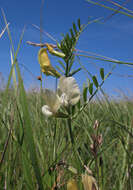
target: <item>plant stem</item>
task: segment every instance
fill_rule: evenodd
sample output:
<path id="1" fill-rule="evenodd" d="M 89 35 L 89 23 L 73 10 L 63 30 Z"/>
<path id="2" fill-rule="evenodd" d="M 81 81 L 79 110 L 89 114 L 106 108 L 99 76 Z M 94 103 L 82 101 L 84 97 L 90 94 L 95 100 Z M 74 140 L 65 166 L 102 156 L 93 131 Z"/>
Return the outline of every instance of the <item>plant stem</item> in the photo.
<path id="1" fill-rule="evenodd" d="M 74 145 L 74 140 L 72 132 L 71 119 L 72 118 L 68 118 L 68 120 L 67 120 L 69 132 L 70 138 L 72 145 Z"/>

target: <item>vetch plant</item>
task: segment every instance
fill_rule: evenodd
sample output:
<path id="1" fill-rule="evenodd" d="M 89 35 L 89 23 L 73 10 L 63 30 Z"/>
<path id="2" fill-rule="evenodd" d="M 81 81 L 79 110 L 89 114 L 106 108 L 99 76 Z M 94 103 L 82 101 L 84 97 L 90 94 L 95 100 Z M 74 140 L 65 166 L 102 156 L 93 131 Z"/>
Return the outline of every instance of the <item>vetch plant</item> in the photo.
<path id="1" fill-rule="evenodd" d="M 96 76 L 92 76 L 92 81 L 89 86 L 84 88 L 83 93 L 83 95 L 80 95 L 80 91 L 77 83 L 73 76 L 81 70 L 81 68 L 75 69 L 77 70 L 72 70 L 73 65 L 75 60 L 75 47 L 80 36 L 83 30 L 86 26 L 84 26 L 80 24 L 80 20 L 78 20 L 78 30 L 77 31 L 77 27 L 74 22 L 73 24 L 73 28 L 70 29 L 70 34 L 67 33 L 61 41 L 59 45 L 59 43 L 57 43 L 57 48 L 60 50 L 53 52 L 54 50 L 52 46 L 47 43 L 45 45 L 48 49 L 49 53 L 50 53 L 58 57 L 62 58 L 62 61 L 59 61 L 61 68 L 57 68 L 60 70 L 63 68 L 62 76 L 59 78 L 59 82 L 58 87 L 56 92 L 54 92 L 48 89 L 46 89 L 45 88 L 43 97 L 44 97 L 45 104 L 42 108 L 42 113 L 47 116 L 53 116 L 63 118 L 67 118 L 67 125 L 69 130 L 69 134 L 71 141 L 72 144 L 74 144 L 74 140 L 72 126 L 72 122 L 85 108 L 93 97 L 97 92 L 99 88 L 103 85 L 104 81 L 108 76 L 104 76 L 104 70 L 102 67 L 100 70 L 100 74 L 102 81 L 100 85 L 97 80 Z M 48 58 L 47 50 L 43 47 L 39 52 L 39 61 L 42 71 L 44 74 L 48 75 L 48 73 L 58 78 L 60 76 L 52 73 L 56 73 L 51 70 L 50 60 Z M 43 72 L 43 68 L 44 64 L 46 67 L 47 73 L 45 71 Z M 64 108 L 65 112 L 59 112 L 60 108 Z M 88 98 L 88 90 L 90 94 L 91 95 L 89 99 Z M 93 88 L 94 90 L 93 83 L 97 90 L 93 91 Z M 45 52 L 45 55 L 42 54 Z M 48 68 L 46 65 L 49 65 Z M 61 55 L 59 54 L 61 51 Z M 78 107 L 78 109 L 74 108 Z M 54 53 L 57 52 L 59 53 Z"/>
<path id="2" fill-rule="evenodd" d="M 67 123 L 69 131 L 69 135 L 71 140 L 71 143 L 74 144 L 74 140 L 72 126 L 72 122 L 85 108 L 93 97 L 97 92 L 99 88 L 103 85 L 104 81 L 110 74 L 106 76 L 104 76 L 104 68 L 100 69 L 100 73 L 102 81 L 102 82 L 103 83 L 99 84 L 96 76 L 92 76 L 92 81 L 89 85 L 89 86 L 84 88 L 83 93 L 84 94 L 80 97 L 80 91 L 78 85 L 73 77 L 73 76 L 81 70 L 81 68 L 79 68 L 75 70 L 73 70 L 73 66 L 75 59 L 75 47 L 80 36 L 86 26 L 80 24 L 80 20 L 78 20 L 78 24 L 73 23 L 73 28 L 70 29 L 70 34 L 68 33 L 64 37 L 59 44 L 59 41 L 55 47 L 57 47 L 58 51 L 54 50 L 53 46 L 47 43 L 45 44 L 46 48 L 41 48 L 39 51 L 38 58 L 42 72 L 47 75 L 51 75 L 57 78 L 60 77 L 59 82 L 58 87 L 56 92 L 50 91 L 52 90 L 46 89 L 44 91 L 44 98 L 45 104 L 42 108 L 42 112 L 47 116 L 53 116 L 63 118 L 67 118 Z M 47 50 L 53 55 L 63 59 L 61 60 L 63 61 L 59 61 L 61 67 L 56 67 L 62 72 L 61 77 L 60 75 L 52 66 L 48 57 Z M 65 113 L 63 112 L 58 112 L 61 107 L 65 108 Z M 88 90 L 91 96 L 87 101 L 88 92 Z M 79 102 L 78 106 L 78 110 L 76 109 L 75 108 L 78 102 Z M 95 85 L 96 89 L 94 92 L 94 87 Z M 82 97 L 83 101 L 83 105 L 82 102 L 81 97 Z M 77 28 L 78 25 L 78 30 Z"/>
<path id="3" fill-rule="evenodd" d="M 76 45 L 80 35 L 83 31 L 86 26 L 80 24 L 80 20 L 78 20 L 78 24 L 73 23 L 73 28 L 70 29 L 70 33 L 67 33 L 63 38 L 60 43 L 58 41 L 56 45 L 53 45 L 46 43 L 43 45 L 47 48 L 42 48 L 42 44 L 40 44 L 41 48 L 38 54 L 38 59 L 41 69 L 44 74 L 48 76 L 50 75 L 59 78 L 57 89 L 55 92 L 49 89 L 44 89 L 42 94 L 44 102 L 44 104 L 42 107 L 42 113 L 47 117 L 51 117 L 51 122 L 54 117 L 54 121 L 58 123 L 60 118 L 63 124 L 68 131 L 65 135 L 65 140 L 63 139 L 64 143 L 63 146 L 66 146 L 72 152 L 74 159 L 79 165 L 84 166 L 84 163 L 78 150 L 78 146 L 77 146 L 74 134 L 75 134 L 75 130 L 74 123 L 78 117 L 84 110 L 91 100 L 102 86 L 110 74 L 104 75 L 104 70 L 102 67 L 100 70 L 100 74 L 102 82 L 99 84 L 96 76 L 92 76 L 89 83 L 84 87 L 82 94 L 74 77 L 73 76 L 83 68 L 80 67 L 73 70 L 73 64 L 75 64 L 75 56 L 76 58 L 75 49 Z M 60 67 L 54 68 L 51 64 L 48 55 L 49 52 L 51 55 L 59 57 L 62 60 L 59 60 Z M 57 68 L 60 72 L 56 71 Z M 77 173 L 73 175 L 78 175 Z M 77 188 L 75 184 L 73 185 Z M 77 170 L 77 168 L 74 169 Z M 88 97 L 89 94 L 89 99 Z"/>

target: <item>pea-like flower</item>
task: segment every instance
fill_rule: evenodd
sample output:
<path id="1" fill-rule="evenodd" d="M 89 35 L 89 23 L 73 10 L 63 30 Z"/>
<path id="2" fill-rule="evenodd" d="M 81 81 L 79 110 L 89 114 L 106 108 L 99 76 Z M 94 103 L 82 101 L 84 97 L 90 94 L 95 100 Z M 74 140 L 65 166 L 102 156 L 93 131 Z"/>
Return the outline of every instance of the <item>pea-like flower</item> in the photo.
<path id="1" fill-rule="evenodd" d="M 60 77 L 58 88 L 58 93 L 60 97 L 61 102 L 64 106 L 73 105 L 74 105 L 79 101 L 80 97 L 80 92 L 77 82 L 76 84 L 76 80 L 72 77 L 67 77 L 61 76 L 63 77 Z"/>
<path id="2" fill-rule="evenodd" d="M 60 99 L 57 93 L 54 92 L 48 89 L 45 89 L 44 96 L 44 100 L 46 104 L 46 106 L 45 104 L 42 108 L 42 113 L 46 115 L 46 116 L 50 116 L 55 115 L 58 110 L 60 107 L 61 106 Z"/>
<path id="3" fill-rule="evenodd" d="M 57 92 L 53 92 L 52 90 L 46 89 L 45 88 L 44 94 L 44 98 L 46 105 L 45 104 L 42 108 L 43 115 L 44 113 L 46 116 L 50 116 L 54 115 L 54 117 L 57 113 L 61 105 L 66 107 L 70 105 L 74 105 L 79 101 L 80 97 L 80 90 L 76 81 L 73 77 L 68 77 L 62 76 L 61 78 L 60 76 Z"/>
<path id="4" fill-rule="evenodd" d="M 45 75 L 49 76 L 50 75 L 58 78 L 62 75 L 57 71 L 56 70 L 52 65 L 51 65 L 49 57 L 48 58 L 47 48 L 41 48 L 39 51 L 38 56 L 38 60 L 42 71 Z"/>

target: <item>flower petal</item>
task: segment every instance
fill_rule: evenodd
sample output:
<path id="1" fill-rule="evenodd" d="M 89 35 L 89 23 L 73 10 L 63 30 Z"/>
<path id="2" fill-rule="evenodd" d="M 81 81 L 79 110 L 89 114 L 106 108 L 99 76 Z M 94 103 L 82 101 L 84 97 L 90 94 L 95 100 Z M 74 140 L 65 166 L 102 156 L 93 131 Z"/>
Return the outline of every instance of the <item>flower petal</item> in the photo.
<path id="1" fill-rule="evenodd" d="M 60 102 L 59 96 L 54 92 L 48 89 L 45 89 L 44 94 L 44 98 L 46 105 L 50 108 L 51 112 L 56 113 L 60 107 L 61 103 Z"/>
<path id="2" fill-rule="evenodd" d="M 76 81 L 73 77 L 66 77 L 62 76 L 62 78 L 61 76 L 59 80 L 58 91 L 59 95 L 65 93 L 70 104 L 73 105 L 74 105 L 79 101 L 80 97 L 80 90 Z"/>
<path id="3" fill-rule="evenodd" d="M 54 67 L 51 65 L 49 57 L 48 58 L 47 48 L 41 48 L 39 51 L 38 55 L 38 59 L 41 69 L 44 74 L 53 76 L 59 78 L 61 76 L 59 72 L 58 74 L 58 70 L 57 72 Z"/>
<path id="4" fill-rule="evenodd" d="M 42 107 L 42 113 L 47 116 L 48 116 L 48 117 L 53 115 L 53 114 L 50 110 L 49 106 L 45 105 Z"/>
<path id="5" fill-rule="evenodd" d="M 62 105 L 67 106 L 68 106 L 69 102 L 67 95 L 64 93 L 62 93 L 60 97 L 60 101 Z"/>

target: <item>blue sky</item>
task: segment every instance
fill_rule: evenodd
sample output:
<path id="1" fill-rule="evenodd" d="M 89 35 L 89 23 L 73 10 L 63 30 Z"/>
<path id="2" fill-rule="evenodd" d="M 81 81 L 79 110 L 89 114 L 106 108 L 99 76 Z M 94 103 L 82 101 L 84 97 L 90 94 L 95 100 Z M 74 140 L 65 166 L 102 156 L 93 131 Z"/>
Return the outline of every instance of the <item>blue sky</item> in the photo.
<path id="1" fill-rule="evenodd" d="M 39 86 L 39 82 L 36 79 L 40 72 L 39 65 L 37 59 L 37 55 L 39 48 L 27 45 L 25 41 L 40 42 L 40 32 L 31 25 L 33 24 L 40 25 L 40 14 L 41 0 L 37 1 L 29 1 L 25 0 L 21 1 L 15 0 L 9 1 L 1 0 L 0 6 L 4 11 L 7 19 L 10 24 L 9 28 L 10 28 L 15 49 L 16 49 L 22 31 L 25 25 L 26 27 L 25 33 L 18 56 L 18 60 L 26 88 L 35 86 Z M 116 14 L 104 23 L 91 23 L 81 36 L 77 45 L 77 49 L 91 52 L 127 62 L 133 62 L 133 50 L 132 46 L 133 32 L 133 19 L 120 14 Z M 42 19 L 43 23 L 42 24 L 43 29 L 52 35 L 56 40 L 60 41 L 62 37 L 61 34 L 66 33 L 72 25 L 72 22 L 76 22 L 79 17 L 81 20 L 81 24 L 86 24 L 90 16 L 91 20 L 102 17 L 107 18 L 112 12 L 103 8 L 93 5 L 83 0 L 71 0 L 66 1 L 60 0 L 44 0 Z M 106 93 L 113 95 L 117 95 L 118 90 L 122 90 L 126 94 L 132 94 L 133 90 L 133 77 L 128 77 L 128 75 L 132 75 L 133 68 L 122 65 L 117 65 L 112 75 L 105 83 L 103 87 Z M 0 69 L 6 81 L 10 71 L 10 42 L 7 33 L 5 33 L 0 40 Z M 97 61 L 86 58 L 81 58 L 82 64 L 93 74 L 99 76 L 99 67 L 105 67 L 105 73 L 110 71 L 113 64 L 105 62 Z M 82 71 L 77 75 L 75 76 L 80 86 L 86 81 L 86 73 Z M 55 80 L 50 77 L 46 77 L 46 88 L 53 88 L 55 84 Z M 0 14 L 0 32 L 4 27 L 4 22 L 1 11 Z M 55 43 L 45 35 L 43 37 L 43 42 Z M 133 7 L 133 2 L 130 0 L 126 7 L 132 9 Z M 57 59 L 54 57 L 50 57 L 53 65 L 57 63 Z M 33 73 L 34 77 L 22 66 L 24 65 Z M 79 67 L 77 60 L 75 62 L 75 67 Z M 124 1 L 116 1 L 120 3 Z"/>

